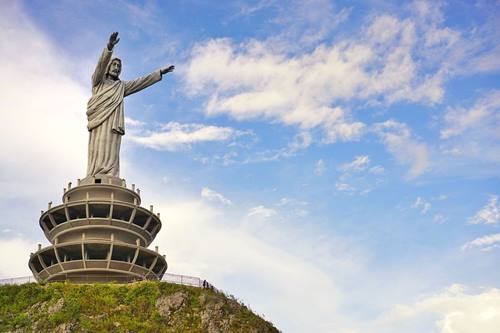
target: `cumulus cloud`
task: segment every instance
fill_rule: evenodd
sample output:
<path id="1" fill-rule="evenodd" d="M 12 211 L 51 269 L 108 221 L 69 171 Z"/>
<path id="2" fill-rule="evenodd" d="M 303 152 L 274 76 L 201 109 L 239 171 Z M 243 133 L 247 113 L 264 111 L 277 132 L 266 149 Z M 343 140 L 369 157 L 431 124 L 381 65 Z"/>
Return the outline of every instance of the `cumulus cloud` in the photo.
<path id="1" fill-rule="evenodd" d="M 228 39 L 220 39 L 210 41 L 195 48 L 186 75 L 186 84 L 192 94 L 210 96 L 204 112 L 210 115 L 226 113 L 240 120 L 258 118 L 277 120 L 288 125 L 296 125 L 305 130 L 319 127 L 323 129 L 325 134 L 325 141 L 332 142 L 339 140 L 353 140 L 360 137 L 364 124 L 351 120 L 348 112 L 340 106 L 332 107 L 330 105 L 334 98 L 330 92 L 340 90 L 347 82 L 343 82 L 339 87 L 333 88 L 341 79 L 343 73 L 352 69 L 353 64 L 363 60 L 363 49 L 359 54 L 353 51 L 347 55 L 346 63 L 342 63 L 340 50 L 319 49 L 313 54 L 294 59 L 288 59 L 283 55 L 272 53 L 264 42 L 252 41 L 240 49 Z M 324 72 L 341 71 L 335 80 Z M 331 59 L 334 64 L 324 64 L 323 62 Z"/>
<path id="2" fill-rule="evenodd" d="M 464 58 L 470 58 L 470 54 L 465 52 L 461 34 L 449 27 L 443 26 L 439 7 L 428 11 L 429 3 L 417 1 L 413 15 L 405 19 L 391 15 L 371 16 L 358 36 L 337 41 L 333 44 L 322 43 L 322 38 L 314 38 L 314 48 L 309 51 L 289 52 L 295 43 L 277 43 L 276 37 L 265 40 L 251 40 L 238 45 L 229 39 L 213 39 L 195 46 L 186 73 L 186 88 L 191 94 L 207 96 L 206 114 L 228 114 L 239 120 L 258 118 L 274 120 L 289 125 L 296 125 L 302 129 L 323 128 L 326 142 L 359 139 L 365 124 L 351 119 L 350 112 L 342 106 L 342 101 L 380 101 L 391 104 L 400 101 L 407 101 L 423 103 L 436 103 L 441 101 L 444 91 L 443 85 L 445 80 Z M 317 7 L 308 3 L 307 14 Z M 316 27 L 324 20 L 316 20 Z M 332 12 L 326 9 L 321 15 Z M 331 28 L 331 19 L 327 22 Z M 277 48 L 276 44 L 285 45 Z"/>
<path id="3" fill-rule="evenodd" d="M 477 212 L 473 217 L 469 219 L 469 223 L 474 224 L 498 224 L 500 221 L 500 205 L 498 202 L 498 195 L 491 195 L 486 205 Z"/>
<path id="4" fill-rule="evenodd" d="M 229 127 L 222 127 L 192 123 L 188 124 L 183 124 L 176 122 L 170 122 L 161 126 L 160 131 L 148 131 L 143 134 L 135 133 L 129 137 L 134 142 L 147 147 L 159 150 L 175 151 L 188 148 L 193 144 L 207 142 L 219 142 L 228 141 L 237 137 L 249 133 L 247 132 L 239 131 Z"/>
<path id="5" fill-rule="evenodd" d="M 498 234 L 493 234 L 487 235 L 480 237 L 468 242 L 461 247 L 463 251 L 478 247 L 482 249 L 484 251 L 488 251 L 494 248 L 500 247 L 500 233 L 496 233 Z"/>
<path id="6" fill-rule="evenodd" d="M 414 137 L 410 128 L 404 123 L 398 122 L 394 120 L 389 120 L 382 123 L 378 123 L 374 125 L 374 131 L 380 138 L 387 148 L 399 163 L 409 165 L 410 169 L 407 173 L 407 177 L 411 179 L 417 177 L 429 169 L 429 157 L 428 148 L 425 143 L 421 142 Z"/>
<path id="7" fill-rule="evenodd" d="M 258 205 L 260 206 L 256 206 L 249 209 L 247 215 L 249 217 L 257 217 L 265 219 L 272 217 L 277 215 L 277 211 L 274 209 L 266 207 L 262 205 Z"/>
<path id="8" fill-rule="evenodd" d="M 417 302 L 407 305 L 397 305 L 379 319 L 376 331 L 413 332 L 426 332 L 435 331 L 443 333 L 470 333 L 474 332 L 491 333 L 497 332 L 500 325 L 500 290 L 495 288 L 482 289 L 475 291 L 462 285 L 454 284 L 436 294 L 421 297 Z M 430 318 L 435 325 L 426 325 Z"/>
<path id="9" fill-rule="evenodd" d="M 203 187 L 201 191 L 201 197 L 206 199 L 210 201 L 216 201 L 226 205 L 230 205 L 232 204 L 231 200 L 228 199 L 221 194 L 217 192 L 206 187 Z"/>

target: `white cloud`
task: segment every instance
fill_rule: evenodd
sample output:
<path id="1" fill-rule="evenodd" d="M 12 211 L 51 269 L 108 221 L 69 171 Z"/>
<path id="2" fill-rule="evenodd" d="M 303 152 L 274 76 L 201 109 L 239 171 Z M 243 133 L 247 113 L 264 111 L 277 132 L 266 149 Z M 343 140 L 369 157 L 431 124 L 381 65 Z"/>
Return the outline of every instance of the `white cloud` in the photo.
<path id="1" fill-rule="evenodd" d="M 500 290 L 495 288 L 487 289 L 480 289 L 476 293 L 461 285 L 455 284 L 436 294 L 422 297 L 417 302 L 407 305 L 397 305 L 379 319 L 375 331 L 382 332 L 429 332 L 454 333 L 496 333 L 500 324 Z M 427 324 L 433 321 L 433 326 Z"/>
<path id="2" fill-rule="evenodd" d="M 363 171 L 367 168 L 370 163 L 370 161 L 369 157 L 365 155 L 360 155 L 362 156 L 358 156 L 351 162 L 343 164 L 338 168 L 343 171 L 349 172 L 353 171 L 354 172 Z"/>
<path id="3" fill-rule="evenodd" d="M 293 217 L 297 216 L 303 218 L 308 216 L 309 215 L 309 211 L 304 207 L 308 207 L 308 202 L 295 199 L 292 198 L 282 197 L 277 205 L 279 207 L 280 207 L 286 216 L 293 216 Z"/>
<path id="4" fill-rule="evenodd" d="M 221 127 L 199 124 L 183 124 L 176 122 L 170 122 L 162 126 L 160 131 L 156 131 L 147 132 L 143 134 L 135 133 L 130 136 L 131 140 L 144 146 L 159 150 L 175 151 L 188 148 L 193 144 L 207 142 L 228 141 L 237 137 L 248 133 L 236 130 L 229 127 Z"/>
<path id="5" fill-rule="evenodd" d="M 206 187 L 203 187 L 201 191 L 201 197 L 202 197 L 210 201 L 217 201 L 224 204 L 228 205 L 232 204 L 231 200 L 228 199 L 221 194 L 217 192 Z"/>
<path id="6" fill-rule="evenodd" d="M 441 101 L 444 91 L 444 82 L 462 60 L 471 55 L 463 52 L 464 46 L 459 32 L 444 26 L 439 14 L 432 16 L 419 4 L 417 14 L 404 19 L 388 15 L 371 16 L 359 35 L 339 40 L 334 44 L 320 44 L 321 38 L 313 38 L 315 48 L 310 51 L 289 52 L 297 43 L 297 37 L 292 44 L 287 38 L 280 43 L 281 36 L 264 40 L 251 40 L 237 45 L 229 39 L 213 39 L 194 47 L 186 72 L 186 87 L 190 94 L 208 96 L 205 112 L 210 115 L 225 113 L 239 120 L 259 118 L 272 120 L 304 129 L 323 128 L 326 142 L 342 140 L 357 140 L 362 134 L 364 124 L 351 119 L 349 111 L 341 105 L 343 101 L 359 101 L 393 103 L 400 101 L 436 103 Z M 308 2 L 308 15 L 315 10 L 323 15 L 329 11 Z M 289 25 L 293 27 L 296 21 L 293 15 Z M 322 20 L 315 19 L 317 28 Z M 326 26 L 331 27 L 331 18 Z M 312 36 L 304 32 L 304 37 Z"/>
<path id="7" fill-rule="evenodd" d="M 79 70 L 79 62 L 74 60 L 69 61 L 57 47 L 29 21 L 20 8 L 21 4 L 17 2 L 2 2 L 0 6 L 0 28 L 2 32 L 2 41 L 0 45 L 0 71 L 2 75 L 0 86 L 2 93 L 0 100 L 0 181 L 2 188 L 1 196 L 13 198 L 43 197 L 59 195 L 60 183 L 85 175 L 87 148 L 87 136 L 85 111 L 87 100 L 90 96 L 90 85 L 83 86 L 73 78 Z M 1 209 L 6 212 L 7 207 Z"/>
<path id="8" fill-rule="evenodd" d="M 282 55 L 272 53 L 265 43 L 254 41 L 247 44 L 240 50 L 227 39 L 221 39 L 210 41 L 195 48 L 186 75 L 186 84 L 192 94 L 208 95 L 210 99 L 206 106 L 205 112 L 209 115 L 227 113 L 239 120 L 258 118 L 277 120 L 288 125 L 297 125 L 303 130 L 319 127 L 324 130 L 325 141 L 332 142 L 339 140 L 353 140 L 360 137 L 364 126 L 361 122 L 350 121 L 348 112 L 340 107 L 329 107 L 333 100 L 332 91 L 342 90 L 346 82 L 332 90 L 341 77 L 332 80 L 328 73 L 338 71 L 337 75 L 349 71 L 354 63 L 362 60 L 363 50 L 342 56 L 339 50 L 318 49 L 313 54 L 290 60 Z M 347 56 L 346 62 L 353 62 L 353 64 L 341 62 Z M 325 64 L 324 61 L 332 61 L 332 64 Z"/>
<path id="9" fill-rule="evenodd" d="M 312 137 L 310 133 L 306 131 L 303 131 L 296 134 L 291 141 L 287 146 L 279 149 L 268 149 L 257 153 L 247 158 L 243 163 L 257 162 L 270 161 L 274 161 L 290 157 L 296 155 L 300 151 L 309 147 L 312 142 Z"/>
<path id="10" fill-rule="evenodd" d="M 145 125 L 145 123 L 141 121 L 128 117 L 125 117 L 125 124 L 128 126 L 137 127 L 141 127 Z"/>
<path id="11" fill-rule="evenodd" d="M 301 1 L 296 0 L 286 3 L 274 2 L 278 8 L 278 16 L 273 20 L 284 27 L 283 32 L 278 35 L 269 39 L 269 43 L 273 42 L 280 47 L 285 47 L 288 49 L 298 49 L 310 46 L 328 37 L 331 32 L 340 24 L 347 20 L 350 10 L 345 8 L 340 9 L 336 8 L 335 4 L 327 0 L 317 0 Z"/>
<path id="12" fill-rule="evenodd" d="M 258 205 L 260 206 L 253 207 L 248 210 L 247 216 L 250 217 L 257 217 L 265 219 L 272 217 L 277 215 L 277 211 L 271 208 L 268 208 L 262 205 Z"/>
<path id="13" fill-rule="evenodd" d="M 429 210 L 431 207 L 431 203 L 427 201 L 420 197 L 418 197 L 412 206 L 412 207 L 418 209 L 422 214 L 426 214 Z"/>
<path id="14" fill-rule="evenodd" d="M 500 205 L 498 202 L 498 195 L 491 195 L 486 205 L 480 210 L 471 218 L 469 219 L 469 223 L 474 224 L 498 224 L 500 221 Z"/>
<path id="15" fill-rule="evenodd" d="M 448 219 L 449 218 L 442 214 L 435 214 L 433 217 L 433 221 L 434 223 L 438 223 L 438 224 L 446 222 Z"/>
<path id="16" fill-rule="evenodd" d="M 335 187 L 336 190 L 342 192 L 347 192 L 352 193 L 356 191 L 356 189 L 350 185 L 346 183 L 340 182 L 336 182 Z"/>
<path id="17" fill-rule="evenodd" d="M 497 247 L 500 247 L 500 233 L 496 233 L 498 234 L 492 234 L 480 237 L 468 242 L 461 247 L 463 251 L 478 247 L 480 247 L 483 251 L 487 251 Z"/>
<path id="18" fill-rule="evenodd" d="M 429 164 L 428 149 L 426 144 L 414 138 L 410 129 L 406 124 L 398 122 L 394 120 L 389 120 L 382 123 L 378 123 L 373 126 L 375 131 L 387 148 L 394 156 L 399 163 L 409 165 L 410 169 L 407 173 L 407 177 L 411 179 L 417 177 L 429 169 Z"/>
<path id="19" fill-rule="evenodd" d="M 445 128 L 441 130 L 441 138 L 448 139 L 460 135 L 469 130 L 479 130 L 484 134 L 485 132 L 494 137 L 499 137 L 498 131 L 497 131 L 500 125 L 500 91 L 492 91 L 487 94 L 476 102 L 469 110 L 461 107 L 455 108 L 448 108 L 444 116 Z"/>
<path id="20" fill-rule="evenodd" d="M 341 164 L 338 169 L 341 173 L 337 180 L 335 187 L 336 191 L 346 193 L 350 195 L 358 194 L 363 195 L 367 194 L 374 190 L 381 182 L 382 180 L 380 176 L 384 173 L 384 168 L 379 165 L 370 167 L 371 161 L 368 155 L 362 155 L 355 157 L 353 161 Z"/>
<path id="21" fill-rule="evenodd" d="M 0 238 L 0 278 L 8 278 L 30 276 L 32 274 L 28 267 L 29 253 L 32 252 L 36 252 L 37 242 L 17 237 L 12 238 Z"/>
<path id="22" fill-rule="evenodd" d="M 314 173 L 319 176 L 323 175 L 326 170 L 326 166 L 324 161 L 322 160 L 324 159 L 320 159 L 316 162 L 315 166 Z"/>
<path id="23" fill-rule="evenodd" d="M 500 131 L 497 130 L 500 128 L 500 90 L 494 90 L 483 94 L 470 106 L 461 106 L 449 107 L 444 114 L 442 128 L 440 132 L 441 138 L 440 150 L 457 164 L 468 165 L 478 174 L 477 162 L 480 162 L 484 168 L 489 165 L 492 173 L 496 174 L 495 172 L 500 161 Z"/>
<path id="24" fill-rule="evenodd" d="M 385 171 L 384 167 L 380 166 L 381 165 L 378 165 L 371 167 L 369 170 L 370 173 L 377 175 L 383 174 Z"/>

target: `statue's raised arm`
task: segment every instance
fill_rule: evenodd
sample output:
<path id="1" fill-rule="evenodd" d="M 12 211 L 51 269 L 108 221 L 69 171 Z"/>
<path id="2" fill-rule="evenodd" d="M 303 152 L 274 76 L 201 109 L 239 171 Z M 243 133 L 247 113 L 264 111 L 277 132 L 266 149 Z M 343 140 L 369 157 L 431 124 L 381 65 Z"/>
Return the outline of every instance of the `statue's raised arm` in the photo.
<path id="1" fill-rule="evenodd" d="M 121 136 L 125 134 L 124 115 L 124 97 L 137 92 L 160 81 L 164 75 L 174 70 L 175 66 L 169 66 L 134 80 L 123 81 L 119 78 L 122 68 L 122 61 L 118 58 L 112 58 L 112 53 L 115 46 L 119 41 L 118 32 L 114 32 L 110 35 L 109 40 L 100 57 L 92 78 L 92 96 L 89 101 L 87 107 L 89 142 L 87 176 L 91 177 L 104 176 L 119 177 L 119 153 L 121 141 Z"/>
<path id="2" fill-rule="evenodd" d="M 111 61 L 112 53 L 114 47 L 119 41 L 118 32 L 113 32 L 109 38 L 108 44 L 104 49 L 99 59 L 95 70 L 92 76 L 92 88 L 96 87 L 100 83 L 104 80 L 109 63 Z"/>

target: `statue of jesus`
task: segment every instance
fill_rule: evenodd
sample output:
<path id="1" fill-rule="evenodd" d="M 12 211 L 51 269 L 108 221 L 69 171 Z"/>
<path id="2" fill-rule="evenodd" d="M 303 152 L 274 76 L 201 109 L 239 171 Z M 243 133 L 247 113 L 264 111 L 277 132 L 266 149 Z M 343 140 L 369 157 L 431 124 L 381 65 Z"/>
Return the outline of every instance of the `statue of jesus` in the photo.
<path id="1" fill-rule="evenodd" d="M 87 111 L 89 138 L 88 159 L 87 176 L 104 175 L 108 176 L 119 177 L 119 154 L 121 138 L 125 133 L 124 116 L 124 97 L 137 92 L 160 81 L 163 75 L 173 71 L 175 66 L 163 68 L 145 76 L 129 81 L 123 81 L 119 79 L 122 67 L 122 61 L 118 58 L 112 58 L 113 47 L 119 42 L 118 32 L 113 32 L 110 37 L 107 46 L 103 50 L 92 78 L 92 96 L 88 102 Z"/>

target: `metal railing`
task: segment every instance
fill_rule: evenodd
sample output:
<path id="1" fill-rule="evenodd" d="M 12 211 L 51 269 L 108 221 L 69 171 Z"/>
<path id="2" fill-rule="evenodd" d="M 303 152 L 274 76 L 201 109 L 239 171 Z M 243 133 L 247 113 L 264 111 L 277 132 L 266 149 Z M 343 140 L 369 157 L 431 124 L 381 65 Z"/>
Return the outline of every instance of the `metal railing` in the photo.
<path id="1" fill-rule="evenodd" d="M 204 287 L 207 281 L 202 280 L 198 277 L 189 276 L 169 273 L 165 273 L 161 281 L 182 285 L 198 287 Z M 26 276 L 22 277 L 18 277 L 12 278 L 0 279 L 0 285 L 15 284 L 23 284 L 28 283 L 37 282 L 33 276 Z M 113 281 L 113 275 L 108 275 L 110 276 L 105 276 L 111 281 Z M 85 281 L 86 276 L 82 275 L 82 282 Z M 123 278 L 123 276 L 114 276 L 117 278 Z M 118 282 L 121 279 L 117 279 Z"/>
<path id="2" fill-rule="evenodd" d="M 18 277 L 12 278 L 0 279 L 0 285 L 15 284 L 22 284 L 26 283 L 37 282 L 35 278 L 32 276 L 25 276 L 23 277 Z"/>

